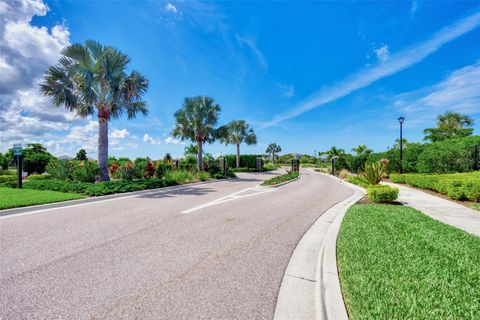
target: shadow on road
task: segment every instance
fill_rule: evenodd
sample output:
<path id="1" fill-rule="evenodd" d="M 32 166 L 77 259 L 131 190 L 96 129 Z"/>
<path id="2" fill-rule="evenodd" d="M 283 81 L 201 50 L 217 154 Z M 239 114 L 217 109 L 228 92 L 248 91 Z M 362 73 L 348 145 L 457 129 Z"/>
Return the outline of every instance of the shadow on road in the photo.
<path id="1" fill-rule="evenodd" d="M 167 191 L 162 190 L 158 190 L 158 192 L 154 192 L 146 194 L 142 194 L 138 195 L 138 198 L 166 198 L 179 196 L 186 195 L 195 195 L 199 196 L 214 192 L 217 190 L 210 188 L 200 188 L 190 187 L 186 187 L 184 188 L 176 190 L 177 189 L 175 189 Z"/>

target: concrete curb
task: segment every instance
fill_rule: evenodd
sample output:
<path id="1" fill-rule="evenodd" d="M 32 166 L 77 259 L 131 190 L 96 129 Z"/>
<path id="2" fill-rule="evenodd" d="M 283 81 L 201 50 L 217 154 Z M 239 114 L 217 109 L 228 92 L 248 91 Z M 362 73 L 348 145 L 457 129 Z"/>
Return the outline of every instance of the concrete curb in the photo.
<path id="1" fill-rule="evenodd" d="M 274 320 L 293 319 L 348 319 L 340 287 L 336 259 L 336 241 L 342 220 L 348 208 L 364 196 L 357 188 L 352 188 L 354 191 L 353 195 L 331 207 L 309 228 L 300 241 L 294 251 L 287 267 L 280 287 L 274 316 Z"/>

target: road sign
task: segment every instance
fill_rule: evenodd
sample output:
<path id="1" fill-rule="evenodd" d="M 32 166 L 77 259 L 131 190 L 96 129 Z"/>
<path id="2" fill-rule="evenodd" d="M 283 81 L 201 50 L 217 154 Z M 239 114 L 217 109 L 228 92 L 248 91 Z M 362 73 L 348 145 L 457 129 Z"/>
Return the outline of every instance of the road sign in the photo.
<path id="1" fill-rule="evenodd" d="M 21 156 L 23 153 L 22 145 L 20 144 L 14 144 L 13 147 L 14 156 Z"/>

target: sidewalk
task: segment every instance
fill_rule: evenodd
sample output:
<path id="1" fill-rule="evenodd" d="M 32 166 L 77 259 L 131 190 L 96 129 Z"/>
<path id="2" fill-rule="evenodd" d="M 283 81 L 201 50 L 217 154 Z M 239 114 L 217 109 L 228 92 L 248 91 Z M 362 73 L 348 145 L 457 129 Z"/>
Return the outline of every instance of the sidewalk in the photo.
<path id="1" fill-rule="evenodd" d="M 421 211 L 434 219 L 438 220 L 445 223 L 463 230 L 476 236 L 480 236 L 480 212 L 474 210 L 454 202 L 402 185 L 391 183 L 384 183 L 396 187 L 400 190 L 398 200 L 400 202 Z"/>

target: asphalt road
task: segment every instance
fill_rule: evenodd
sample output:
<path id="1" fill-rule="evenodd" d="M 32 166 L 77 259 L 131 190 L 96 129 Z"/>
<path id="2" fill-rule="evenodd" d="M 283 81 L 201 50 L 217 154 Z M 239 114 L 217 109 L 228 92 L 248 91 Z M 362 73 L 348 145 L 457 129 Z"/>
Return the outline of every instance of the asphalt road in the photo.
<path id="1" fill-rule="evenodd" d="M 301 179 L 279 188 L 254 187 L 271 174 L 241 174 L 241 179 L 184 187 L 166 191 L 148 192 L 130 197 L 76 206 L 50 209 L 26 215 L 0 217 L 0 319 L 272 319 L 275 307 L 276 298 L 284 272 L 294 248 L 304 233 L 323 212 L 336 203 L 351 195 L 352 191 L 329 177 L 305 171 Z"/>

